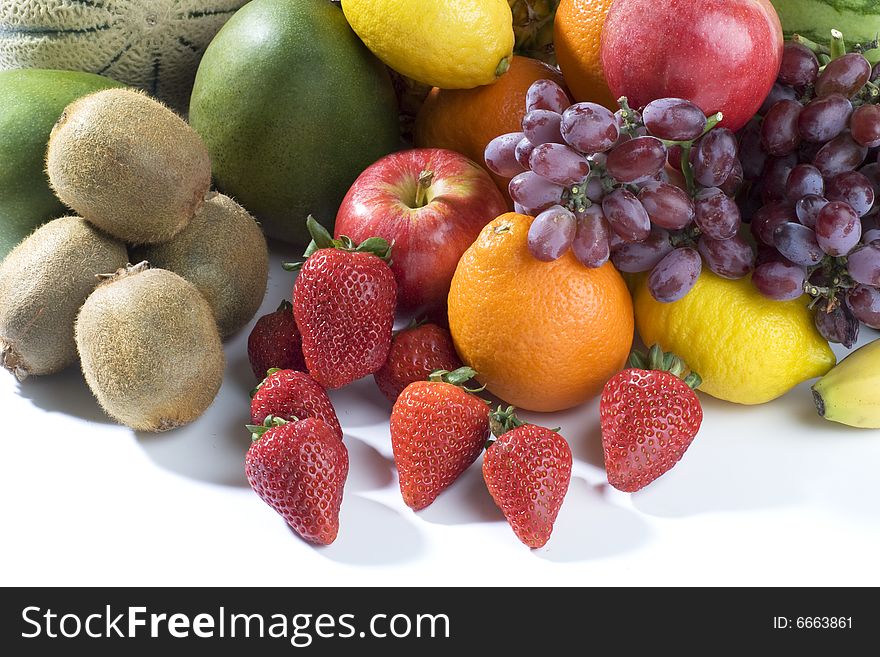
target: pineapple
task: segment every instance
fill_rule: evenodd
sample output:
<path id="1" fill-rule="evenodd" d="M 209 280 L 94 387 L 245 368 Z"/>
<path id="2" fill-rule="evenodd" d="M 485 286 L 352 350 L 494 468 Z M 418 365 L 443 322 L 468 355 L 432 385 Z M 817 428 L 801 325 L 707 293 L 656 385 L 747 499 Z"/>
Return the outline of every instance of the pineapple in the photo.
<path id="1" fill-rule="evenodd" d="M 553 23 L 559 0 L 508 0 L 513 16 L 513 27 L 516 38 L 515 53 L 534 58 L 555 66 L 556 61 L 553 43 Z"/>

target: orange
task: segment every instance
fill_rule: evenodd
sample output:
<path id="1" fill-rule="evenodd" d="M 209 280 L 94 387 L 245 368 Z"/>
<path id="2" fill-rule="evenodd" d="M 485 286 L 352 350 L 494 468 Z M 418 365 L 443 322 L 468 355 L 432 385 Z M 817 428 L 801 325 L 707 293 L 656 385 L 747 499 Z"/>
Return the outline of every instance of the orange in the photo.
<path id="1" fill-rule="evenodd" d="M 561 0 L 557 12 L 554 27 L 554 44 L 558 63 L 569 88 L 577 101 L 589 101 L 601 104 L 616 112 L 619 108 L 606 83 L 600 59 L 601 33 L 606 16 L 613 0 Z"/>
<path id="2" fill-rule="evenodd" d="M 520 131 L 522 119 L 525 113 L 525 99 L 528 88 L 535 80 L 550 79 L 560 84 L 564 84 L 562 77 L 557 70 L 538 60 L 514 55 L 509 71 L 492 84 L 465 90 L 450 90 L 435 88 L 431 91 L 416 119 L 414 139 L 417 147 L 446 148 L 463 154 L 485 168 L 484 157 L 485 148 L 491 140 L 502 134 Z M 509 201 L 507 189 L 509 180 L 490 173 L 502 192 Z"/>
<path id="3" fill-rule="evenodd" d="M 489 223 L 459 261 L 448 299 L 449 326 L 456 348 L 464 363 L 478 371 L 478 378 L 491 393 L 520 408 L 535 411 L 556 411 L 576 406 L 597 395 L 607 380 L 625 364 L 633 340 L 634 322 L 632 301 L 622 277 L 609 262 L 597 269 L 589 269 L 580 264 L 570 251 L 554 262 L 540 262 L 528 252 L 527 237 L 532 217 L 508 212 Z"/>

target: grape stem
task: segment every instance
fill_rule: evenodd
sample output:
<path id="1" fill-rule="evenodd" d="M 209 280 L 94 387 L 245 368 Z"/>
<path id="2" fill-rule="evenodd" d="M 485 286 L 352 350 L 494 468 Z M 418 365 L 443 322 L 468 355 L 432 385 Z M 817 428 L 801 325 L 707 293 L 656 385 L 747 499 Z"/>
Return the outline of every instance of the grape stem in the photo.
<path id="1" fill-rule="evenodd" d="M 833 28 L 831 31 L 830 56 L 832 60 L 836 59 L 846 54 L 846 46 L 842 32 Z"/>
<path id="2" fill-rule="evenodd" d="M 717 126 L 724 118 L 722 112 L 718 112 L 708 117 L 705 126 L 699 137 L 693 140 L 682 141 L 670 140 L 660 140 L 667 148 L 675 146 L 680 146 L 684 147 L 686 145 L 690 146 L 695 141 Z"/>
<path id="3" fill-rule="evenodd" d="M 830 55 L 830 51 L 828 47 L 817 43 L 799 34 L 794 34 L 791 39 L 793 42 L 798 43 L 808 48 L 816 55 Z"/>

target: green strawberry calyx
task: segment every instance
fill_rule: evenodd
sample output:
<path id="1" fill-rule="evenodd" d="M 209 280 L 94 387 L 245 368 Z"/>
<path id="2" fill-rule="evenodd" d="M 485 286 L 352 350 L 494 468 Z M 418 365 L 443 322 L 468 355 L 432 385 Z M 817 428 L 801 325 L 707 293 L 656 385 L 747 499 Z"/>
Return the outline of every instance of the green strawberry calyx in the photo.
<path id="1" fill-rule="evenodd" d="M 265 433 L 271 429 L 282 426 L 288 423 L 289 421 L 273 415 L 268 415 L 262 424 L 258 425 L 245 425 L 251 435 L 252 442 L 256 442 L 260 440 Z M 292 418 L 290 421 L 298 421 L 298 418 Z"/>
<path id="2" fill-rule="evenodd" d="M 497 438 L 510 431 L 529 424 L 523 421 L 517 416 L 515 407 L 509 405 L 505 409 L 503 405 L 499 405 L 498 408 L 490 413 L 490 430 L 493 436 Z M 485 446 L 486 450 L 495 442 L 490 439 Z M 559 426 L 550 430 L 557 433 L 561 430 Z"/>
<path id="3" fill-rule="evenodd" d="M 266 377 L 259 383 L 250 391 L 250 397 L 253 398 L 256 394 L 259 389 L 265 384 L 267 379 L 274 374 L 282 370 L 279 368 L 271 368 L 267 370 Z M 289 303 L 288 301 L 284 303 Z"/>
<path id="4" fill-rule="evenodd" d="M 428 377 L 428 381 L 447 383 L 460 388 L 469 393 L 474 394 L 481 392 L 485 389 L 485 385 L 477 388 L 468 388 L 465 384 L 476 377 L 477 373 L 474 369 L 467 367 L 462 367 L 452 371 L 439 369 L 431 372 Z"/>
<path id="5" fill-rule="evenodd" d="M 307 227 L 312 239 L 303 255 L 306 260 L 318 250 L 332 248 L 350 252 L 367 253 L 374 255 L 390 265 L 391 261 L 391 250 L 394 244 L 380 237 L 371 237 L 356 245 L 350 237 L 343 235 L 338 239 L 333 238 L 329 231 L 310 214 L 306 221 Z M 283 263 L 282 267 L 287 271 L 296 271 L 300 269 L 305 261 Z"/>
<path id="6" fill-rule="evenodd" d="M 678 356 L 671 352 L 664 352 L 658 343 L 650 347 L 647 354 L 638 350 L 632 350 L 628 360 L 628 366 L 635 369 L 659 371 L 667 372 L 681 379 L 692 389 L 696 389 L 702 383 L 702 379 L 696 371 L 689 371 L 686 363 Z"/>

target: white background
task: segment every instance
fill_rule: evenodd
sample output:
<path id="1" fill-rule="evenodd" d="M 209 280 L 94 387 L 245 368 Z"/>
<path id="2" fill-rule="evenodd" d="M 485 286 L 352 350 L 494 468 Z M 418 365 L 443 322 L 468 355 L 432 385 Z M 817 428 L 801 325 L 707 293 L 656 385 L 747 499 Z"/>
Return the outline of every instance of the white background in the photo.
<path id="1" fill-rule="evenodd" d="M 188 427 L 165 434 L 139 434 L 108 421 L 93 400 L 76 367 L 58 375 L 18 383 L 0 372 L 0 433 L 4 445 L 0 483 L 0 582 L 4 585 L 774 585 L 880 585 L 880 431 L 857 430 L 826 422 L 815 414 L 807 383 L 772 403 L 757 407 L 735 406 L 701 394 L 705 414 L 702 429 L 682 461 L 672 471 L 641 492 L 629 496 L 607 486 L 603 468 L 596 401 L 565 413 L 525 418 L 561 428 L 576 457 L 571 486 L 551 540 L 544 549 L 533 551 L 518 542 L 484 488 L 479 461 L 425 511 L 413 514 L 400 500 L 388 431 L 389 404 L 368 378 L 331 395 L 344 430 L 351 463 L 336 543 L 317 549 L 300 540 L 248 487 L 243 470 L 252 375 L 245 350 L 250 324 L 227 345 L 227 372 L 220 395 L 204 417 Z M 291 295 L 292 275 L 282 271 L 275 256 L 263 314 Z M 877 338 L 876 332 L 865 331 L 861 341 Z"/>

